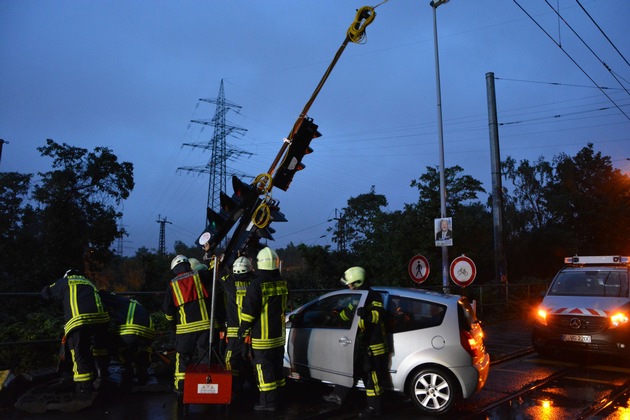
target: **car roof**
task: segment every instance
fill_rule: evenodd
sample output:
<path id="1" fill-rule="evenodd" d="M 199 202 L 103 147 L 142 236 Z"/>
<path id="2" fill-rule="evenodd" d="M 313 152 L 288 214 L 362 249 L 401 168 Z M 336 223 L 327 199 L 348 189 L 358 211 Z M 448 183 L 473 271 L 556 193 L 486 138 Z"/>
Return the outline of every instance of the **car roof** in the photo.
<path id="1" fill-rule="evenodd" d="M 459 301 L 462 295 L 457 295 L 432 291 L 422 289 L 387 286 L 374 286 L 370 288 L 381 293 L 392 294 L 404 297 L 420 298 L 445 303 L 451 301 Z"/>

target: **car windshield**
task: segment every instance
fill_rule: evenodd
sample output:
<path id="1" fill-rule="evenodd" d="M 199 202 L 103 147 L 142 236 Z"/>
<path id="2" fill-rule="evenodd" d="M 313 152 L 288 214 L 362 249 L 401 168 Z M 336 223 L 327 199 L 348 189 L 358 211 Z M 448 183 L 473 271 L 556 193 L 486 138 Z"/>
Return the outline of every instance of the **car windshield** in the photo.
<path id="1" fill-rule="evenodd" d="M 562 296 L 569 296 L 624 297 L 628 296 L 628 275 L 626 270 L 603 270 L 569 270 L 559 273 L 549 289 L 549 295 Z"/>

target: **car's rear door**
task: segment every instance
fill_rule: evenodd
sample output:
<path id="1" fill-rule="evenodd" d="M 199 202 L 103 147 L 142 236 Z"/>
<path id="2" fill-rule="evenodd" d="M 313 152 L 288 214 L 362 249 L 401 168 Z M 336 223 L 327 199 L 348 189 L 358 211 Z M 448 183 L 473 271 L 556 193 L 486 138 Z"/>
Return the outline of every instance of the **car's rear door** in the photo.
<path id="1" fill-rule="evenodd" d="M 325 295 L 312 303 L 305 306 L 293 317 L 287 340 L 287 352 L 292 370 L 301 376 L 334 383 L 349 387 L 353 385 L 353 371 L 354 349 L 357 335 L 358 321 L 356 314 L 356 308 L 364 302 L 367 293 L 363 291 L 341 291 Z"/>

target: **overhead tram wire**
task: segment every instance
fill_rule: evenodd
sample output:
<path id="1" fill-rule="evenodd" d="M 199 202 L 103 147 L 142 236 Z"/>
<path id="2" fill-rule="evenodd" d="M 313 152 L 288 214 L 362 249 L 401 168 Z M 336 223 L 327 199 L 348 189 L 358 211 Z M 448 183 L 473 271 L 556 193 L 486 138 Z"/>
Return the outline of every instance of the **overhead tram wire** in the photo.
<path id="1" fill-rule="evenodd" d="M 619 51 L 619 50 L 606 34 L 583 6 L 580 2 L 579 0 L 576 0 L 576 2 L 597 28 L 619 55 L 625 62 L 629 67 L 630 65 L 630 64 L 623 54 Z"/>
<path id="2" fill-rule="evenodd" d="M 573 28 L 560 14 L 558 10 L 557 10 L 546 0 L 545 2 L 556 14 L 562 21 L 573 33 L 582 43 L 593 55 L 611 74 L 614 79 L 618 82 L 622 89 L 624 89 L 630 96 L 630 92 L 627 89 L 616 76 L 612 70 L 595 52 Z"/>
<path id="3" fill-rule="evenodd" d="M 617 88 L 601 86 L 595 86 L 585 85 L 571 84 L 556 82 L 538 81 L 519 79 L 504 78 L 498 77 L 493 78 L 497 80 L 509 81 L 518 82 L 540 84 L 544 84 L 556 86 L 576 87 L 593 89 L 618 90 L 626 90 L 623 88 Z"/>
<path id="4" fill-rule="evenodd" d="M 575 60 L 550 34 L 519 4 L 517 0 L 512 0 L 539 28 L 546 35 L 551 39 L 554 44 L 560 48 L 563 52 L 594 85 L 605 95 L 628 120 L 630 120 L 630 116 L 625 112 L 621 108 L 597 83 Z"/>

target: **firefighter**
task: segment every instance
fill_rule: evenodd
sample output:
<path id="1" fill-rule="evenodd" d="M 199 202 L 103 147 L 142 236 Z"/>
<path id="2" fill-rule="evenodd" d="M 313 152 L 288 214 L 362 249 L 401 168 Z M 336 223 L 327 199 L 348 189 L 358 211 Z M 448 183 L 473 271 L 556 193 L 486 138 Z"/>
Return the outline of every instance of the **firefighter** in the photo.
<path id="1" fill-rule="evenodd" d="M 175 323 L 175 346 L 176 356 L 174 378 L 174 389 L 180 398 L 183 396 L 183 391 L 186 368 L 197 352 L 200 363 L 209 363 L 209 342 L 212 281 L 211 272 L 206 270 L 198 271 L 192 270 L 188 258 L 182 255 L 178 255 L 171 261 L 171 270 L 175 276 L 170 282 L 166 292 L 162 307 L 164 313 L 167 320 Z"/>
<path id="2" fill-rule="evenodd" d="M 63 305 L 65 322 L 64 329 L 66 343 L 71 353 L 74 373 L 73 378 L 78 393 L 91 393 L 95 391 L 94 381 L 99 377 L 101 385 L 105 383 L 108 375 L 109 356 L 107 350 L 107 333 L 109 322 L 109 315 L 103 306 L 97 289 L 92 282 L 75 270 L 71 269 L 66 272 L 63 277 L 52 284 L 43 288 L 40 295 L 46 300 L 53 299 L 61 300 Z"/>
<path id="3" fill-rule="evenodd" d="M 111 336 L 110 345 L 111 353 L 117 355 L 122 365 L 121 389 L 130 389 L 132 385 L 135 371 L 138 385 L 145 385 L 149 379 L 148 370 L 150 363 L 152 350 L 151 345 L 156 335 L 151 317 L 145 308 L 138 301 L 100 289 L 99 294 L 105 307 L 109 313 L 111 321 Z"/>
<path id="4" fill-rule="evenodd" d="M 247 341 L 247 336 L 251 335 L 251 346 L 257 379 L 257 385 L 260 392 L 259 403 L 254 405 L 254 411 L 277 411 L 281 401 L 281 394 L 284 390 L 285 382 L 283 367 L 284 346 L 286 341 L 285 324 L 285 311 L 287 306 L 288 292 L 287 282 L 283 280 L 278 268 L 279 260 L 276 252 L 266 246 L 257 255 L 257 274 L 248 287 L 244 299 L 238 336 L 243 341 Z"/>
<path id="5" fill-rule="evenodd" d="M 355 376 L 360 376 L 365 386 L 367 407 L 358 414 L 360 418 L 374 417 L 382 415 L 382 396 L 384 392 L 388 374 L 388 356 L 384 318 L 384 308 L 380 294 L 367 286 L 368 295 L 364 305 L 356 309 L 356 315 L 360 317 L 357 344 L 355 348 Z M 341 282 L 353 290 L 366 288 L 365 270 L 361 267 L 351 267 L 344 272 Z M 335 385 L 333 392 L 324 396 L 324 400 L 342 405 L 351 388 Z M 339 313 L 339 317 L 346 321 L 352 318 L 354 307 L 350 305 Z"/>
<path id="6" fill-rule="evenodd" d="M 244 363 L 243 354 L 248 348 L 238 337 L 243 302 L 247 289 L 254 275 L 252 262 L 247 256 L 240 256 L 234 262 L 232 266 L 232 273 L 222 276 L 221 283 L 225 292 L 227 323 L 227 343 L 225 357 L 225 365 L 232 373 L 234 394 L 238 394 L 242 389 L 245 380 L 252 376 L 249 362 Z"/>

